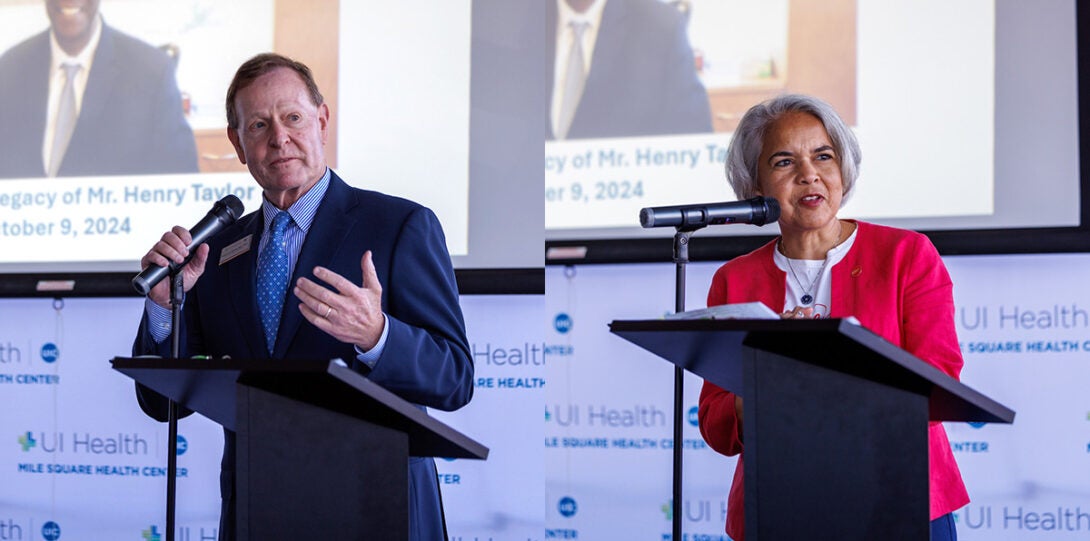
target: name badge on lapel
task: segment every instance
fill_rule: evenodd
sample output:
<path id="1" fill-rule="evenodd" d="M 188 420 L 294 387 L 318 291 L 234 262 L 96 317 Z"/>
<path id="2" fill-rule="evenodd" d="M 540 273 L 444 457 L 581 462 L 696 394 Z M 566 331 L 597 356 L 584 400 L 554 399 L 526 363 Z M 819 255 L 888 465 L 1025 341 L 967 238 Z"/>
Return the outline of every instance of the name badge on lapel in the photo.
<path id="1" fill-rule="evenodd" d="M 230 261 L 247 252 L 251 249 L 253 235 L 250 234 L 227 246 L 221 251 L 219 265 L 222 265 Z"/>

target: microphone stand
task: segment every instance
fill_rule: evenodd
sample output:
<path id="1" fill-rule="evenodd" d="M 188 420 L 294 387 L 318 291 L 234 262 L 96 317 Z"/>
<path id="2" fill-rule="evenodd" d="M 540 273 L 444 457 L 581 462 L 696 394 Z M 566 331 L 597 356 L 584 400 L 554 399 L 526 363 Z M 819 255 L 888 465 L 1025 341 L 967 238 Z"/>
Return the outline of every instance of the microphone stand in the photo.
<path id="1" fill-rule="evenodd" d="M 175 531 L 176 486 L 177 460 L 178 404 L 172 399 L 168 401 L 168 440 L 167 473 L 166 526 L 166 541 L 174 541 Z M 184 288 L 183 265 L 176 266 L 171 265 L 169 275 L 171 290 L 171 318 L 172 322 L 171 335 L 171 359 L 180 359 L 181 351 L 181 310 L 184 297 Z"/>
<path id="2" fill-rule="evenodd" d="M 683 424 L 684 370 L 679 366 L 674 366 L 673 430 L 672 513 L 672 541 L 682 541 L 682 478 Z M 689 242 L 692 233 L 704 227 L 704 224 L 684 224 L 676 228 L 673 244 L 673 258 L 675 265 L 675 313 L 685 312 L 686 265 L 689 261 Z"/>

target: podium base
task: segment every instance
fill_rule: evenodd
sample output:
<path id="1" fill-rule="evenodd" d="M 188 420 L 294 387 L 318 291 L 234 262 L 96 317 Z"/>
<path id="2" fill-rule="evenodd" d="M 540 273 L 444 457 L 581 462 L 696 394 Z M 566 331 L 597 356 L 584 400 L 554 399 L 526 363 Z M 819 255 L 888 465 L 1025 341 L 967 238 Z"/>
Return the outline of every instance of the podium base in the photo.
<path id="1" fill-rule="evenodd" d="M 763 541 L 823 538 L 846 540 L 895 539 L 929 539 L 928 396 L 893 387 L 806 362 L 758 350 L 743 347 L 746 394 L 744 398 L 746 537 Z"/>
<path id="2" fill-rule="evenodd" d="M 239 540 L 296 539 L 408 539 L 408 436 L 404 433 L 241 384 L 237 388 L 238 415 L 236 460 L 237 532 Z M 357 511 L 345 514 L 345 509 Z"/>

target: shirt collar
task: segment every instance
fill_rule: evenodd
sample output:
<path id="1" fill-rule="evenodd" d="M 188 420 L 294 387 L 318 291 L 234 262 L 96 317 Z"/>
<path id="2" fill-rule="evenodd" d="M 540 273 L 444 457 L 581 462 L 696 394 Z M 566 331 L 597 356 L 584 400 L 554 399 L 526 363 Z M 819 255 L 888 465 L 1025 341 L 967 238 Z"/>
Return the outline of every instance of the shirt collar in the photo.
<path id="1" fill-rule="evenodd" d="M 581 13 L 575 11 L 569 6 L 565 0 L 556 0 L 558 5 L 558 29 L 566 29 L 571 22 L 582 22 L 587 23 L 591 27 L 598 28 L 600 24 L 603 10 L 607 0 L 596 0 L 585 12 Z"/>
<path id="2" fill-rule="evenodd" d="M 57 41 L 55 33 L 50 29 L 51 57 L 51 73 L 55 73 L 61 69 L 64 64 L 79 64 L 83 73 L 89 73 L 94 56 L 100 41 L 103 24 L 101 14 L 96 14 L 91 37 L 86 46 L 76 56 L 70 56 L 62 49 Z"/>
<path id="3" fill-rule="evenodd" d="M 317 209 L 329 187 L 331 176 L 331 170 L 327 167 L 321 179 L 297 201 L 290 206 L 287 210 L 293 221 L 305 234 L 309 229 L 316 215 Z M 281 210 L 263 197 L 262 202 L 262 212 L 264 224 L 264 231 L 268 231 L 274 218 Z"/>

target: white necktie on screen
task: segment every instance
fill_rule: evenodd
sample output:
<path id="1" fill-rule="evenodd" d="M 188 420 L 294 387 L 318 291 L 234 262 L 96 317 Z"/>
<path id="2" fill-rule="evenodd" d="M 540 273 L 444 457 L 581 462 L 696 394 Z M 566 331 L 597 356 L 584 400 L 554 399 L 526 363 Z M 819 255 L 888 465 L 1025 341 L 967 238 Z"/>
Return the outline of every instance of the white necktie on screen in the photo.
<path id="1" fill-rule="evenodd" d="M 560 140 L 565 138 L 573 120 L 574 114 L 582 95 L 587 75 L 585 67 L 583 47 L 583 35 L 589 24 L 585 22 L 573 22 L 569 23 L 573 32 L 573 42 L 567 62 L 564 90 L 555 138 Z"/>
<path id="2" fill-rule="evenodd" d="M 65 73 L 65 82 L 58 106 L 52 147 L 49 166 L 47 173 L 49 177 L 55 177 L 59 170 L 71 138 L 77 120 L 77 116 L 74 83 L 76 75 L 81 68 L 80 64 L 65 64 L 61 67 Z"/>

